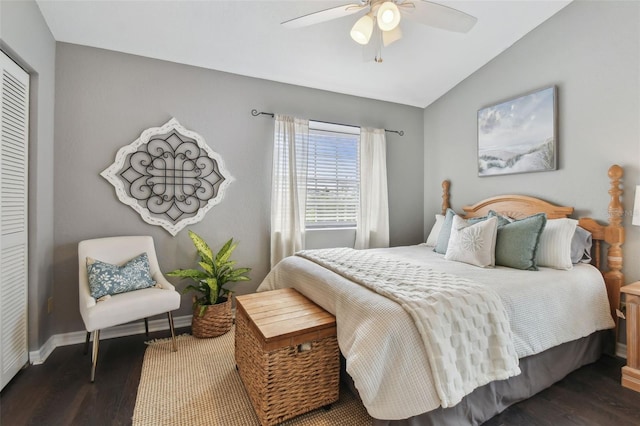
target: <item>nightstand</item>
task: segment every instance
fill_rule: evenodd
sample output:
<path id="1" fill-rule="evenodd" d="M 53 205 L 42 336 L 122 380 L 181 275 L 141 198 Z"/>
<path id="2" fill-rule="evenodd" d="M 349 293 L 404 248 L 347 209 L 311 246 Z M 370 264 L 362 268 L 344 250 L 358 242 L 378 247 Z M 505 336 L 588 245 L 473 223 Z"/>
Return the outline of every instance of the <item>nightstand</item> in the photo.
<path id="1" fill-rule="evenodd" d="M 640 281 L 628 285 L 622 286 L 620 292 L 626 294 L 626 319 L 627 341 L 627 365 L 622 368 L 622 386 L 640 392 Z"/>

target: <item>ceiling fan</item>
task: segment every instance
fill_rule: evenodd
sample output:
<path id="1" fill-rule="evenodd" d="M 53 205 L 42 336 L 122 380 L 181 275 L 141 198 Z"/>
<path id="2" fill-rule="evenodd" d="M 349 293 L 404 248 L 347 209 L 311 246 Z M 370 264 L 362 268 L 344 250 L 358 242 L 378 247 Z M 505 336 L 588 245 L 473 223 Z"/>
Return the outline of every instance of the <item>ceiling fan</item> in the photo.
<path id="1" fill-rule="evenodd" d="M 369 57 L 372 49 L 375 53 L 374 60 L 382 63 L 381 52 L 382 46 L 387 46 L 402 38 L 402 34 L 399 24 L 403 17 L 422 24 L 450 31 L 464 33 L 469 32 L 477 22 L 476 18 L 459 10 L 425 0 L 361 0 L 356 3 L 342 5 L 312 13 L 282 22 L 281 25 L 287 28 L 300 28 L 320 23 L 365 11 L 364 15 L 357 20 L 350 31 L 351 38 L 358 43 L 370 48 L 364 55 Z"/>

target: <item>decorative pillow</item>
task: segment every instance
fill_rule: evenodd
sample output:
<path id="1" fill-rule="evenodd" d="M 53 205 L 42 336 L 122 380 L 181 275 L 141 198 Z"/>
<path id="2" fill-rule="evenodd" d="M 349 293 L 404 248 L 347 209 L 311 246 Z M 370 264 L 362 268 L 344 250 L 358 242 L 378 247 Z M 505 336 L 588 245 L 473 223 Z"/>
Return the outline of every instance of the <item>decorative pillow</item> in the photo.
<path id="1" fill-rule="evenodd" d="M 484 221 L 488 219 L 488 216 L 484 216 L 480 217 L 473 217 L 465 219 L 469 224 L 473 224 Z"/>
<path id="2" fill-rule="evenodd" d="M 488 217 L 497 217 L 498 219 L 498 226 L 501 226 L 515 221 L 516 219 L 510 217 L 499 213 L 493 210 L 489 210 Z"/>
<path id="3" fill-rule="evenodd" d="M 488 219 L 474 224 L 470 224 L 455 214 L 453 220 L 450 238 L 446 254 L 444 259 L 467 263 L 481 267 L 494 266 L 495 262 L 495 250 L 498 220 L 494 217 Z"/>
<path id="4" fill-rule="evenodd" d="M 87 269 L 90 291 L 93 298 L 98 299 L 107 295 L 113 295 L 130 291 L 152 287 L 156 284 L 151 277 L 148 257 L 147 253 L 143 253 L 122 266 L 114 265 L 87 257 L 86 259 Z"/>
<path id="5" fill-rule="evenodd" d="M 572 263 L 576 264 L 581 262 L 590 263 L 591 261 L 592 234 L 588 231 L 581 227 L 577 226 L 571 242 L 571 255 Z"/>
<path id="6" fill-rule="evenodd" d="M 561 219 L 554 219 L 548 220 L 541 234 L 536 257 L 536 262 L 538 266 L 544 266 L 556 269 L 561 269 L 565 270 L 572 269 L 573 265 L 571 257 L 571 243 L 578 221 L 574 219 L 563 218 Z"/>
<path id="7" fill-rule="evenodd" d="M 435 222 L 427 239 L 425 245 L 434 247 L 437 245 L 438 237 L 442 228 L 444 222 L 445 216 L 440 214 L 435 214 Z"/>
<path id="8" fill-rule="evenodd" d="M 506 266 L 512 268 L 524 270 L 538 270 L 536 263 L 536 255 L 541 234 L 547 221 L 545 213 L 541 213 L 517 220 L 498 225 L 495 257 L 496 265 Z"/>
<path id="9" fill-rule="evenodd" d="M 455 211 L 449 208 L 448 208 L 446 212 L 442 227 L 438 236 L 437 242 L 434 251 L 441 254 L 446 254 L 449 242 L 453 220 L 454 216 L 456 216 Z"/>

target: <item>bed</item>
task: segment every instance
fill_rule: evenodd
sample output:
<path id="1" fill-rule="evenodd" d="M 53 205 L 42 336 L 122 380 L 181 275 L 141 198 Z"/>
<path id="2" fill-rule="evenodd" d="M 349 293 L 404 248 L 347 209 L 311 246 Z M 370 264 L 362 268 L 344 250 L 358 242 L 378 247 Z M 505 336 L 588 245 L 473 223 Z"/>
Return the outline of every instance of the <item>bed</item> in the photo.
<path id="1" fill-rule="evenodd" d="M 496 215 L 524 221 L 541 212 L 547 220 L 562 219 L 553 223 L 574 222 L 590 233 L 593 240 L 592 264 L 578 263 L 566 271 L 543 266 L 534 272 L 506 267 L 484 268 L 449 259 L 426 245 L 366 250 L 339 249 L 306 251 L 285 259 L 273 268 L 257 291 L 288 287 L 294 288 L 336 316 L 339 346 L 345 361 L 347 377 L 377 425 L 411 425 L 480 424 L 515 403 L 529 397 L 559 380 L 572 371 L 599 358 L 606 346 L 612 347 L 617 328 L 614 312 L 619 304 L 619 289 L 623 282 L 621 245 L 624 241 L 620 180 L 624 171 L 614 164 L 609 170 L 610 185 L 609 224 L 601 224 L 587 217 L 571 222 L 572 207 L 558 206 L 536 198 L 517 195 L 497 196 L 463 208 L 463 219 L 484 218 L 483 226 L 492 226 Z M 443 216 L 449 208 L 449 182 L 443 182 Z M 448 311 L 441 311 L 443 305 L 450 306 Z"/>

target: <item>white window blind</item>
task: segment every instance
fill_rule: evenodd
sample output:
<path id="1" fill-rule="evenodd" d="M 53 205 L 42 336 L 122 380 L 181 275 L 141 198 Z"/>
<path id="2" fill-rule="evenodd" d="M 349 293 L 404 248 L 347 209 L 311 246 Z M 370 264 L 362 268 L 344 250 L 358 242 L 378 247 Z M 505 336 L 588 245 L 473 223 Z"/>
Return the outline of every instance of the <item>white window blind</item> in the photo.
<path id="1" fill-rule="evenodd" d="M 306 208 L 305 226 L 309 229 L 318 228 L 339 228 L 356 226 L 359 202 L 359 140 L 360 128 L 354 127 L 309 121 L 309 140 Z"/>

